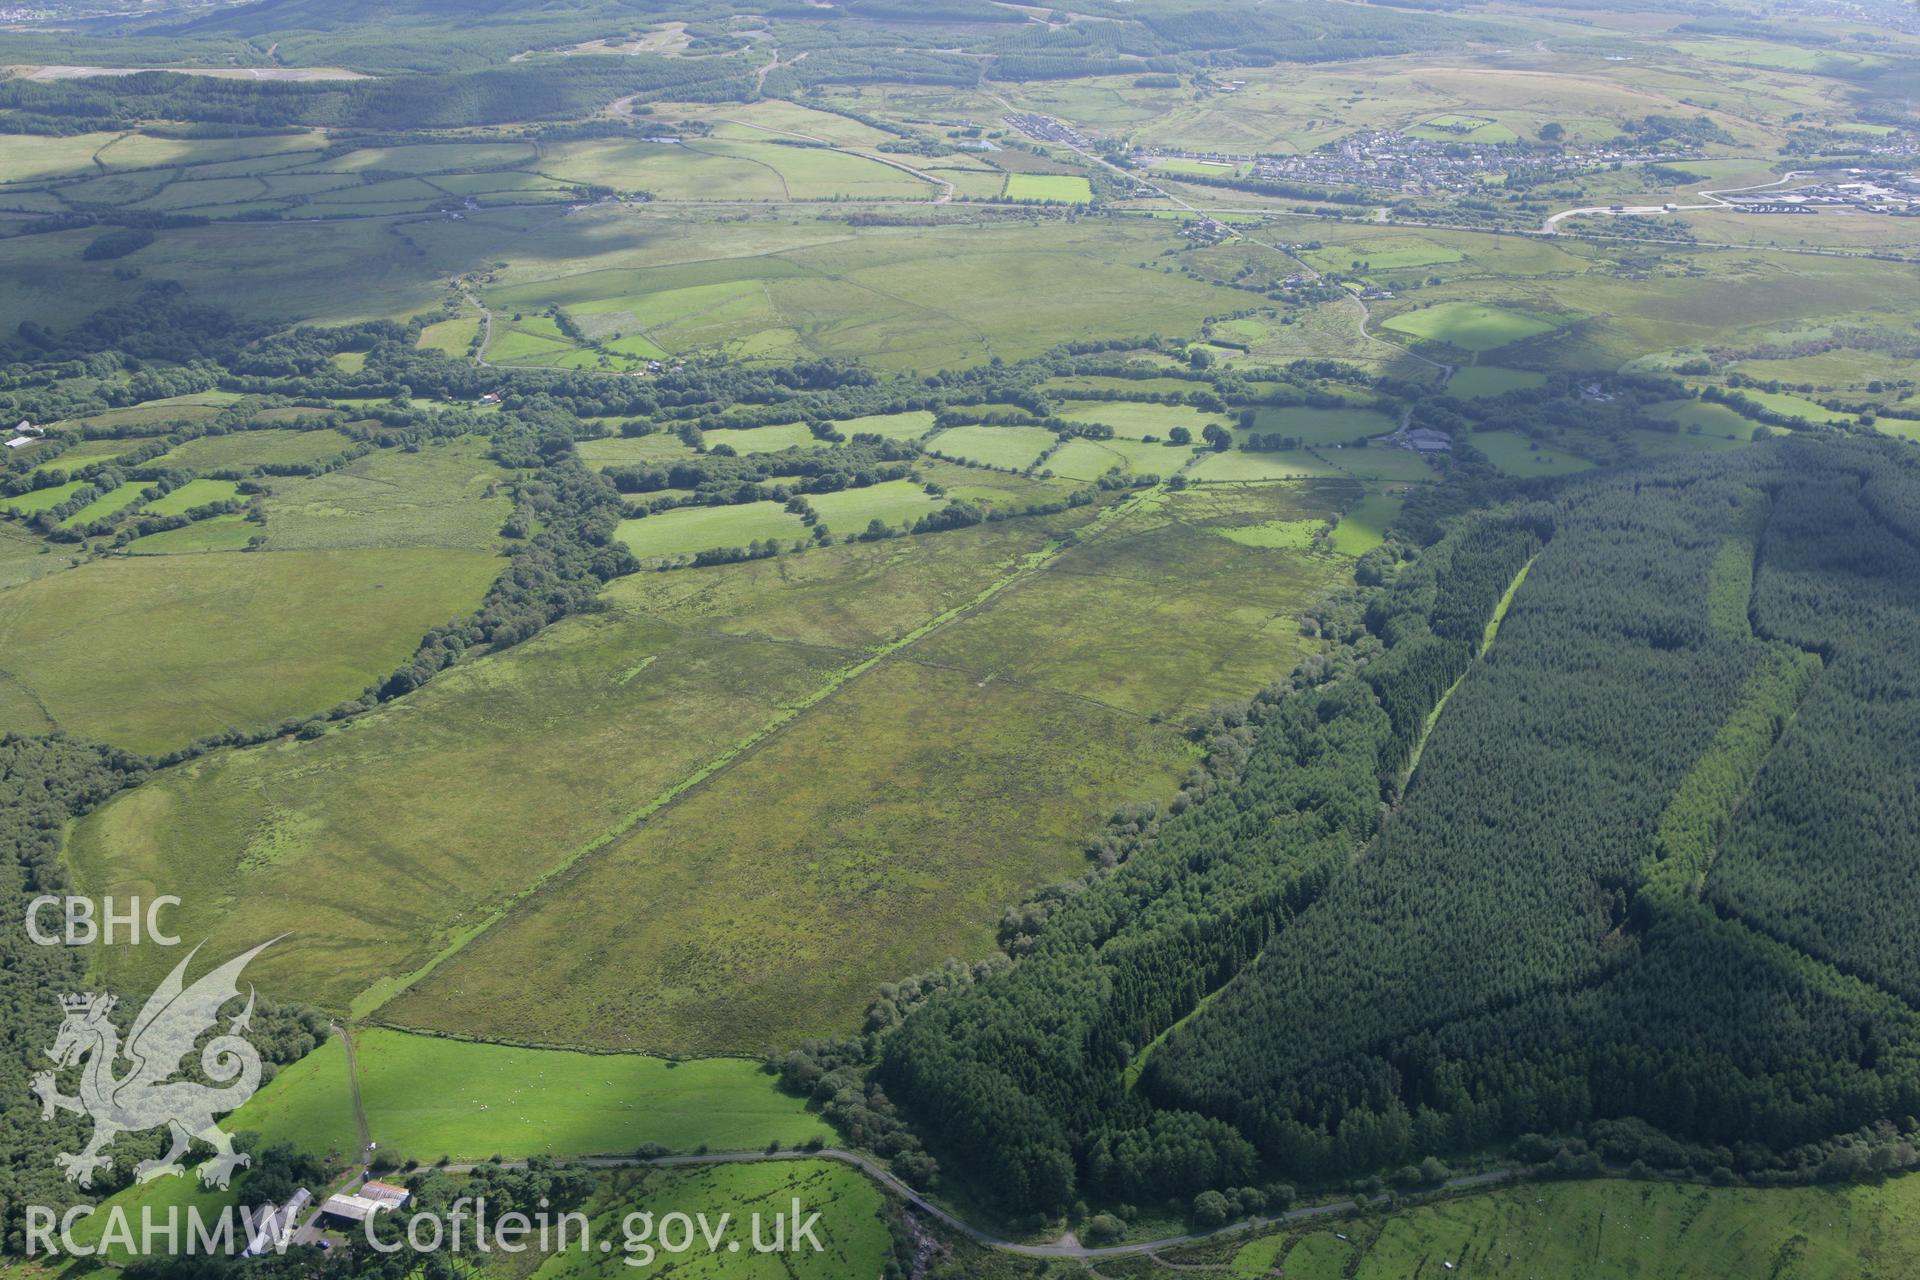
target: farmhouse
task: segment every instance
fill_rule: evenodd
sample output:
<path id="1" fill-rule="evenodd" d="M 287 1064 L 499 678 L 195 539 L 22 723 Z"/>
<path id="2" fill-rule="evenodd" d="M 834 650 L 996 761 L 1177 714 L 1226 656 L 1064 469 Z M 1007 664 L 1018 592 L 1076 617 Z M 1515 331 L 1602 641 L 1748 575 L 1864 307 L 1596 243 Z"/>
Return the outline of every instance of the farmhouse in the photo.
<path id="1" fill-rule="evenodd" d="M 370 1180 L 362 1185 L 358 1193 L 361 1197 L 379 1202 L 388 1208 L 402 1208 L 412 1195 L 407 1188 L 398 1185 L 376 1180 Z"/>
<path id="2" fill-rule="evenodd" d="M 356 1192 L 344 1192 L 331 1196 L 322 1204 L 322 1216 L 336 1225 L 350 1225 L 364 1222 L 374 1214 L 383 1210 L 402 1208 L 410 1197 L 410 1192 L 405 1188 L 378 1181 L 368 1181 Z"/>
<path id="3" fill-rule="evenodd" d="M 280 1208 L 266 1210 L 254 1219 L 248 1245 L 243 1252 L 242 1257 L 255 1257 L 284 1248 L 295 1228 L 298 1217 L 312 1201 L 312 1192 L 300 1187 Z"/>

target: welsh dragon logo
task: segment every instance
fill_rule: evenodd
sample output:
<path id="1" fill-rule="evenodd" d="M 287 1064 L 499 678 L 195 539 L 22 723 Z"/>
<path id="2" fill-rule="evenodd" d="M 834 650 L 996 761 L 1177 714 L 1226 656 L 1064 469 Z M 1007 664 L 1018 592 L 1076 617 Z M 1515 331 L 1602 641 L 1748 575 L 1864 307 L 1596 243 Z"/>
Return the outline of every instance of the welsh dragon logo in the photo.
<path id="1" fill-rule="evenodd" d="M 257 1049 L 242 1035 L 249 1027 L 255 998 L 249 986 L 245 1007 L 201 1050 L 200 1063 L 204 1075 L 225 1088 L 174 1078 L 203 1034 L 217 1025 L 222 1007 L 239 996 L 238 975 L 271 941 L 244 953 L 186 987 L 183 977 L 198 947 L 177 965 L 147 1001 L 130 1029 L 124 1047 L 109 1015 L 117 1002 L 111 995 L 78 994 L 62 997 L 65 1018 L 49 1056 L 62 1071 L 84 1061 L 77 1097 L 60 1094 L 55 1070 L 39 1072 L 31 1083 L 47 1120 L 61 1109 L 90 1117 L 95 1122 L 91 1139 L 80 1154 L 60 1153 L 55 1162 L 81 1188 L 89 1187 L 95 1170 L 112 1166 L 112 1157 L 102 1153 L 120 1134 L 142 1132 L 164 1126 L 170 1130 L 172 1146 L 160 1159 L 139 1162 L 134 1172 L 140 1181 L 184 1172 L 180 1159 L 194 1137 L 211 1145 L 217 1153 L 197 1171 L 206 1186 L 227 1188 L 234 1169 L 248 1165 L 251 1157 L 233 1150 L 231 1139 L 213 1118 L 236 1109 L 251 1097 L 260 1084 L 261 1062 Z M 117 1074 L 122 1057 L 130 1066 Z"/>

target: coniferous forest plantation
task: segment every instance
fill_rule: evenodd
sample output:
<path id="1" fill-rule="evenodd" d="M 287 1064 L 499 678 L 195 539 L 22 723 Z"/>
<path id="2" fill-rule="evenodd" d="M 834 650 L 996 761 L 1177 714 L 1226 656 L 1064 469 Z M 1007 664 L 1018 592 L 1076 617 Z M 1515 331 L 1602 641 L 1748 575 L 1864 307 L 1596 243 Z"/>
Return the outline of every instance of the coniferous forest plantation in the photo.
<path id="1" fill-rule="evenodd" d="M 1920 13 L 1894 0 L 1080 0 L 1066 8 L 993 0 L 241 0 L 40 0 L 0 14 L 0 845 L 0 1276 L 7 1280 L 593 1280 L 1145 1280 L 1150 1277 L 1898 1280 L 1920 1274 L 1920 371 Z"/>

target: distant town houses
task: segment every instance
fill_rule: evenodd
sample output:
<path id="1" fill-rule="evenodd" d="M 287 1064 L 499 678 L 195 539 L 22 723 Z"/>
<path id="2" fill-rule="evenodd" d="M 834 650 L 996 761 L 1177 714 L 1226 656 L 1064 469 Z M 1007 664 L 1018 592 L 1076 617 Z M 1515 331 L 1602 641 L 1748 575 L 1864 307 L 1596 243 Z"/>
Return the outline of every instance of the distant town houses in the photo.
<path id="1" fill-rule="evenodd" d="M 1359 187 L 1397 195 L 1461 194 L 1480 190 L 1488 177 L 1504 175 L 1515 170 L 1570 175 L 1609 167 L 1679 161 L 1697 157 L 1683 148 L 1605 144 L 1548 150 L 1517 143 L 1473 143 L 1415 137 L 1395 129 L 1364 132 L 1307 153 L 1292 155 L 1242 155 L 1221 152 L 1153 150 L 1135 153 L 1134 164 L 1145 168 L 1169 158 L 1235 169 L 1251 166 L 1247 175 L 1252 181 Z"/>
<path id="2" fill-rule="evenodd" d="M 1088 149 L 1092 145 L 1084 136 L 1071 126 L 1054 118 L 1035 113 L 1016 113 L 1003 117 L 1004 123 L 1037 142 L 1063 144 L 1078 149 Z"/>

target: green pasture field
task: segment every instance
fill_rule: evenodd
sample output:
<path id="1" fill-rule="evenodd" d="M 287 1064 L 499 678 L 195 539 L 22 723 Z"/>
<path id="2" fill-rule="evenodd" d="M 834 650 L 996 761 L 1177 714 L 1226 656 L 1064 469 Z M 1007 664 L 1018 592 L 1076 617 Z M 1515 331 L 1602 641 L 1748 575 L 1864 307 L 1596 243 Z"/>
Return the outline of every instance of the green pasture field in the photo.
<path id="1" fill-rule="evenodd" d="M 761 218 L 725 223 L 659 210 L 627 207 L 589 210 L 529 231 L 501 249 L 512 261 L 488 292 L 490 306 L 534 310 L 555 301 L 582 317 L 594 302 L 619 299 L 621 311 L 650 305 L 650 295 L 726 284 L 722 296 L 675 300 L 673 323 L 631 325 L 675 353 L 706 347 L 740 349 L 753 358 L 799 359 L 822 355 L 861 358 L 884 370 L 949 368 L 983 361 L 993 354 L 1015 360 L 1078 337 L 1194 331 L 1205 316 L 1243 306 L 1245 294 L 1141 265 L 1180 241 L 1173 228 L 1144 222 L 1103 224 L 1054 222 L 918 227 L 850 227 L 834 221 Z M 471 216 L 456 236 L 475 237 L 486 220 Z M 496 228 L 470 249 L 490 253 Z"/>
<path id="2" fill-rule="evenodd" d="M 317 463 L 336 456 L 353 442 L 330 427 L 304 431 L 278 428 L 268 428 L 204 436 L 188 441 L 155 460 L 152 465 L 203 472 L 261 466 Z"/>
<path id="3" fill-rule="evenodd" d="M 362 147 L 328 164 L 329 169 L 341 172 L 415 173 L 422 174 L 491 168 L 503 168 L 528 163 L 540 157 L 538 148 L 524 141 L 478 141 L 409 143 L 395 146 Z"/>
<path id="4" fill-rule="evenodd" d="M 530 314 L 506 323 L 496 322 L 491 340 L 483 354 L 488 361 L 501 364 L 553 365 L 560 358 L 580 351 L 549 316 Z"/>
<path id="5" fill-rule="evenodd" d="M 1751 438 L 1755 423 L 1726 404 L 1696 400 L 1675 400 L 1647 406 L 1646 411 L 1648 417 L 1677 423 L 1684 429 L 1698 426 L 1703 433 L 1746 440 Z"/>
<path id="6" fill-rule="evenodd" d="M 301 154 L 310 154 L 327 144 L 326 134 L 312 130 L 304 132 L 245 138 L 179 139 L 144 133 L 122 133 L 103 144 L 96 153 L 98 165 L 105 170 L 173 166 L 204 169 L 222 165 L 249 171 L 266 170 L 297 163 Z"/>
<path id="7" fill-rule="evenodd" d="M 808 501 L 823 522 L 838 536 L 864 531 L 872 519 L 879 519 L 892 528 L 907 525 L 945 505 L 944 500 L 927 494 L 921 484 L 902 478 L 862 488 L 851 488 L 832 493 L 808 495 Z"/>
<path id="8" fill-rule="evenodd" d="M 1200 442 L 1203 428 L 1210 423 L 1228 427 L 1232 420 L 1230 415 L 1204 411 L 1188 405 L 1165 405 L 1134 401 L 1060 401 L 1056 407 L 1057 416 L 1070 421 L 1104 424 L 1113 428 L 1116 436 L 1137 439 L 1152 435 L 1164 442 L 1173 426 L 1186 426 L 1196 444 Z"/>
<path id="9" fill-rule="evenodd" d="M 1033 412 L 1021 405 L 1009 402 L 989 402 L 965 405 L 960 407 L 961 412 L 985 416 L 1001 415 L 1018 418 L 1035 418 Z"/>
<path id="10" fill-rule="evenodd" d="M 136 555 L 177 555 L 241 550 L 249 545 L 253 537 L 261 532 L 261 527 L 237 512 L 197 521 L 187 526 L 138 537 L 127 544 L 127 551 Z"/>
<path id="11" fill-rule="evenodd" d="M 821 147 L 792 146 L 771 142 L 705 138 L 678 144 L 660 144 L 621 139 L 599 139 L 551 144 L 541 162 L 542 173 L 564 182 L 595 183 L 621 190 L 645 190 L 661 201 L 726 199 L 745 200 L 822 200 L 836 197 L 930 199 L 936 188 L 900 170 L 860 156 Z"/>
<path id="12" fill-rule="evenodd" d="M 1361 501 L 1343 512 L 1330 538 L 1335 550 L 1351 556 L 1360 556 L 1382 544 L 1388 527 L 1399 515 L 1405 503 L 1405 490 L 1393 488 L 1371 489 Z"/>
<path id="13" fill-rule="evenodd" d="M 1176 157 L 1167 157 L 1156 160 L 1151 167 L 1156 170 L 1176 174 L 1208 176 L 1227 176 L 1237 173 L 1242 166 L 1224 163 L 1199 161 Z"/>
<path id="14" fill-rule="evenodd" d="M 474 608 L 498 569 L 492 557 L 473 552 L 418 550 L 187 556 L 141 556 L 101 560 L 0 593 L 0 635 L 13 676 L 28 687 L 60 726 L 75 734 L 141 751 L 165 751 L 226 727 L 250 728 L 329 707 L 360 692 L 410 655 L 424 631 Z"/>
<path id="15" fill-rule="evenodd" d="M 293 936 L 255 961 L 267 989 L 342 1010 L 365 992 L 391 986 L 490 918 L 489 914 L 586 849 L 619 833 L 731 751 L 785 720 L 871 650 L 972 599 L 1047 544 L 1047 523 L 1014 521 L 921 537 L 812 550 L 803 555 L 692 572 L 634 575 L 608 585 L 606 611 L 565 619 L 523 645 L 449 668 L 424 687 L 320 738 L 219 753 L 167 772 L 79 820 L 69 839 L 69 861 L 83 884 L 166 882 L 187 902 L 189 933 L 236 946 L 293 929 Z M 103 962 L 136 988 L 158 980 L 167 958 L 118 947 Z M 623 1049 L 656 1047 L 636 1028 L 606 1024 Z M 308 556 L 382 553 L 271 553 L 203 559 L 267 562 Z M 438 1002 L 402 1022 L 435 1026 Z M 325 706 L 340 695 L 305 695 L 302 705 Z"/>
<path id="16" fill-rule="evenodd" d="M 883 1195 L 864 1174 L 840 1162 L 825 1160 L 784 1160 L 767 1162 L 611 1173 L 589 1204 L 593 1240 L 613 1243 L 610 1252 L 577 1248 L 549 1256 L 534 1274 L 534 1280 L 610 1280 L 623 1276 L 672 1276 L 677 1280 L 837 1280 L 881 1275 L 891 1261 L 892 1239 Z M 713 1252 L 697 1234 L 688 1253 L 628 1252 L 625 1244 L 636 1213 L 648 1213 L 658 1223 L 671 1214 L 702 1215 L 711 1224 L 731 1214 L 729 1232 Z M 814 1234 L 820 1244 L 762 1253 L 753 1248 L 751 1215 L 762 1215 L 762 1242 L 773 1242 L 775 1215 L 787 1213 L 795 1202 L 803 1207 L 801 1216 L 819 1212 Z"/>
<path id="17" fill-rule="evenodd" d="M 1489 397 L 1513 390 L 1533 389 L 1545 385 L 1545 375 L 1537 372 L 1488 366 L 1466 366 L 1456 370 L 1447 383 L 1446 390 L 1448 394 L 1461 399 Z"/>
<path id="18" fill-rule="evenodd" d="M 1082 483 L 1075 479 L 991 471 L 981 468 L 924 457 L 917 467 L 925 480 L 939 484 L 950 498 L 967 500 L 988 509 L 1019 510 L 1033 505 L 1062 501 Z M 1184 459 L 1184 452 L 1176 452 L 1173 456 Z"/>
<path id="19" fill-rule="evenodd" d="M 1081 438 L 1070 439 L 1046 460 L 1045 469 L 1058 476 L 1092 483 L 1116 467 L 1125 475 L 1170 475 L 1190 458 L 1190 450 L 1117 437 L 1098 441 Z"/>
<path id="20" fill-rule="evenodd" d="M 426 325 L 421 331 L 416 344 L 422 349 L 439 351 L 452 358 L 465 358 L 471 344 L 481 331 L 479 317 L 462 316 Z"/>
<path id="21" fill-rule="evenodd" d="M 1255 317 L 1241 317 L 1235 319 L 1213 322 L 1208 329 L 1208 334 L 1217 340 L 1232 340 L 1251 347 L 1269 339 L 1276 327 L 1270 319 Z M 1221 348 L 1230 352 L 1229 359 L 1242 354 L 1230 348 Z"/>
<path id="22" fill-rule="evenodd" d="M 238 497 L 238 485 L 230 480 L 194 479 L 147 504 L 144 510 L 155 515 L 182 515 L 194 508 Z"/>
<path id="23" fill-rule="evenodd" d="M 109 438 L 78 441 L 60 454 L 33 468 L 36 472 L 57 468 L 72 472 L 92 464 L 110 460 L 132 451 L 147 442 L 142 440 Z M 31 454 L 39 451 L 37 446 L 24 451 Z"/>
<path id="24" fill-rule="evenodd" d="M 1359 439 L 1391 433 L 1398 426 L 1395 418 L 1376 409 L 1349 407 L 1328 409 L 1305 407 L 1261 407 L 1256 412 L 1255 424 L 1250 432 L 1296 437 L 1308 447 L 1350 443 Z M 1235 440 L 1243 439 L 1250 429 L 1235 428 Z"/>
<path id="25" fill-rule="evenodd" d="M 1044 201 L 1082 204 L 1091 202 L 1092 191 L 1089 179 L 1076 175 L 1009 173 L 1006 178 L 1005 197 L 1017 201 Z"/>
<path id="26" fill-rule="evenodd" d="M 56 554 L 51 545 L 24 529 L 11 523 L 0 521 L 0 590 L 67 568 L 72 562 L 70 555 Z"/>
<path id="27" fill-rule="evenodd" d="M 136 405 L 74 419 L 59 426 L 87 426 L 120 427 L 177 421 L 194 421 L 213 416 L 242 397 L 232 392 L 209 391 L 147 401 Z"/>
<path id="28" fill-rule="evenodd" d="M 1320 271 L 1345 273 L 1353 269 L 1353 262 L 1362 262 L 1364 270 L 1381 271 L 1460 262 L 1464 256 L 1459 249 L 1416 236 L 1394 236 L 1390 238 L 1323 243 L 1321 248 L 1302 251 L 1298 256 Z"/>
<path id="29" fill-rule="evenodd" d="M 886 439 L 903 441 L 921 439 L 933 429 L 934 416 L 930 411 L 919 410 L 892 414 L 872 415 L 835 421 L 835 427 L 849 437 L 859 434 L 874 434 Z"/>
<path id="30" fill-rule="evenodd" d="M 1382 327 L 1426 341 L 1441 342 L 1468 351 L 1479 352 L 1497 349 L 1521 340 L 1553 331 L 1561 322 L 1544 315 L 1512 308 L 1466 302 L 1445 302 L 1395 315 L 1381 322 Z"/>
<path id="31" fill-rule="evenodd" d="M 504 491 L 487 496 L 488 490 L 507 478 L 507 473 L 486 456 L 487 440 L 477 437 L 465 437 L 425 446 L 417 452 L 383 448 L 319 477 L 272 478 L 265 533 L 269 549 L 438 546 L 489 551 L 499 545 L 499 530 L 511 512 L 512 500 Z"/>
<path id="32" fill-rule="evenodd" d="M 570 312 L 587 335 L 610 341 L 615 333 L 632 336 L 645 335 L 644 340 L 664 351 L 678 351 L 733 339 L 775 319 L 763 281 L 749 278 L 701 279 L 706 276 L 724 276 L 745 268 L 723 263 L 701 271 L 657 273 L 636 283 L 663 286 L 649 291 L 584 301 L 570 307 Z"/>
<path id="33" fill-rule="evenodd" d="M 70 481 L 61 485 L 29 491 L 12 497 L 0 497 L 0 508 L 25 516 L 30 516 L 63 504 L 85 485 L 83 481 Z"/>
<path id="34" fill-rule="evenodd" d="M 721 428 L 703 432 L 708 447 L 723 444 L 729 445 L 741 454 L 781 451 L 793 447 L 814 447 L 819 444 L 804 421 L 742 429 Z"/>
<path id="35" fill-rule="evenodd" d="M 255 423 L 270 422 L 303 423 L 321 419 L 336 420 L 341 416 L 338 409 L 330 408 L 321 408 L 305 405 L 287 405 L 260 410 L 252 416 Z M 361 356 L 364 361 L 364 353 L 340 352 L 334 358 L 336 362 L 343 356 Z M 419 404 L 419 398 L 415 397 L 411 403 Z"/>
<path id="36" fill-rule="evenodd" d="M 206 1189 L 189 1166 L 185 1176 L 162 1177 L 143 1184 L 134 1184 L 103 1200 L 92 1215 L 76 1221 L 71 1235 L 78 1246 L 102 1251 L 101 1261 L 127 1265 L 139 1259 L 124 1236 L 104 1243 L 113 1209 L 120 1209 L 132 1216 L 127 1221 L 140 1223 L 142 1213 L 151 1213 L 155 1222 L 166 1223 L 170 1215 L 178 1212 L 183 1238 L 190 1210 L 197 1210 L 210 1225 L 224 1208 L 238 1203 L 243 1181 L 236 1180 L 227 1190 Z M 70 1273 L 26 1270 L 20 1278 Z M 103 1266 L 103 1275 L 94 1278 L 99 1280 L 119 1274 L 116 1270 Z M 236 1221 L 235 1237 L 244 1234 Z M 235 1251 L 245 1248 L 244 1243 L 236 1242 Z M 2 1272 L 12 1280 L 14 1272 Z M 25 1268 L 34 1264 L 18 1264 Z"/>
<path id="37" fill-rule="evenodd" d="M 989 467 L 1023 470 L 1029 467 L 1058 440 L 1054 433 L 1041 427 L 973 425 L 948 428 L 931 437 L 925 447 L 936 453 Z"/>
<path id="38" fill-rule="evenodd" d="M 1911 367 L 1890 352 L 1842 348 L 1810 355 L 1781 359 L 1741 360 L 1728 368 L 1756 379 L 1811 384 L 1822 387 L 1858 389 L 1869 381 L 1895 381 L 1908 376 Z"/>
<path id="39" fill-rule="evenodd" d="M 136 483 L 127 483 L 106 492 L 81 508 L 62 522 L 62 528 L 75 528 L 112 515 L 138 500 L 144 486 Z"/>
<path id="40" fill-rule="evenodd" d="M 0 144 L 0 172 L 16 183 L 65 175 L 95 172 L 92 156 L 118 135 L 106 132 L 90 132 L 61 137 L 46 137 L 16 134 L 6 136 Z"/>
<path id="41" fill-rule="evenodd" d="M 1187 474 L 1195 482 L 1239 482 L 1343 477 L 1345 472 L 1312 451 L 1303 449 L 1282 452 L 1251 452 L 1236 450 L 1205 454 Z"/>
<path id="42" fill-rule="evenodd" d="M 703 115 L 725 118 L 715 122 L 716 133 L 765 138 L 770 130 L 798 134 L 846 147 L 875 147 L 891 138 L 888 133 L 857 120 L 783 99 L 764 98 L 753 103 L 683 104 L 658 108 L 663 113 L 670 112 L 677 118 Z"/>
<path id="43" fill-rule="evenodd" d="M 1038 389 L 1050 396 L 1066 398 L 1083 391 L 1094 390 L 1116 392 L 1156 393 L 1169 392 L 1183 393 L 1195 389 L 1196 384 L 1184 379 L 1158 376 L 1137 379 L 1100 375 L 1075 374 L 1054 376 L 1041 383 Z"/>
<path id="44" fill-rule="evenodd" d="M 830 1127 L 806 1110 L 804 1099 L 782 1093 L 758 1062 L 738 1057 L 679 1061 L 633 1054 L 585 1053 L 474 1042 L 371 1027 L 356 1032 L 359 1087 L 373 1139 L 396 1159 L 480 1161 L 491 1157 L 622 1155 L 650 1143 L 686 1153 L 704 1145 L 716 1151 L 762 1150 L 772 1141 L 795 1147 L 815 1138 L 832 1140 Z"/>
<path id="45" fill-rule="evenodd" d="M 1751 388 L 1740 388 L 1739 393 L 1765 408 L 1784 415 L 1803 418 L 1816 424 L 1851 421 L 1853 415 L 1832 410 L 1800 396 Z"/>
<path id="46" fill-rule="evenodd" d="M 1005 174 L 997 168 L 951 168 L 939 162 L 918 165 L 926 172 L 953 184 L 957 195 L 973 200 L 988 201 L 1000 199 L 1004 194 Z"/>
<path id="47" fill-rule="evenodd" d="M 1436 473 L 1425 457 L 1409 450 L 1381 447 L 1349 448 L 1323 447 L 1309 451 L 1311 455 L 1339 472 L 1364 481 L 1424 483 L 1436 479 Z"/>
<path id="48" fill-rule="evenodd" d="M 264 1145 L 286 1142 L 316 1158 L 333 1163 L 353 1159 L 359 1155 L 359 1133 L 354 1117 L 344 1047 L 336 1034 L 303 1057 L 281 1067 L 267 1083 L 223 1125 L 233 1132 L 256 1132 Z"/>
<path id="49" fill-rule="evenodd" d="M 1514 131 L 1496 120 L 1481 116 L 1447 114 L 1429 118 L 1406 130 L 1410 136 L 1442 141 L 1501 143 L 1514 142 L 1517 137 Z"/>
<path id="50" fill-rule="evenodd" d="M 573 198 L 572 188 L 535 173 L 515 171 L 457 175 L 435 175 L 431 181 L 434 187 L 456 195 L 471 197 L 495 196 L 517 200 L 548 197 L 559 199 Z"/>
<path id="51" fill-rule="evenodd" d="M 653 464 L 688 459 L 697 455 L 676 436 L 668 432 L 655 432 L 647 435 L 634 437 L 613 436 L 577 442 L 575 448 L 583 463 L 593 469 L 620 466 Z"/>
<path id="52" fill-rule="evenodd" d="M 753 541 L 774 538 L 784 544 L 809 537 L 809 531 L 796 514 L 786 511 L 782 503 L 766 501 L 715 507 L 685 507 L 621 522 L 616 534 L 642 560 L 669 558 L 716 548 L 745 547 Z"/>
<path id="53" fill-rule="evenodd" d="M 1549 445 L 1539 445 L 1532 439 L 1516 431 L 1474 431 L 1469 442 L 1487 456 L 1494 465 L 1506 474 L 1521 478 L 1567 474 L 1592 468 L 1593 462 Z"/>
<path id="54" fill-rule="evenodd" d="M 1877 419 L 1875 426 L 1877 431 L 1886 435 L 1920 443 L 1920 424 L 1910 420 L 1886 418 Z"/>
<path id="55" fill-rule="evenodd" d="M 1920 1264 L 1914 1225 L 1920 1218 L 1920 1177 L 1907 1175 L 1864 1186 L 1756 1190 L 1628 1180 L 1533 1183 L 1455 1198 L 1379 1216 L 1263 1236 L 1238 1247 L 1230 1258 L 1233 1275 L 1266 1275 L 1278 1263 L 1289 1280 L 1372 1280 L 1447 1273 L 1494 1277 L 1575 1276 L 1600 1280 L 1688 1280 L 1708 1276 L 1790 1276 L 1807 1280 L 1891 1280 L 1913 1274 Z"/>
<path id="56" fill-rule="evenodd" d="M 1678 51 L 1714 61 L 1825 75 L 1846 75 L 1884 63 L 1873 54 L 1761 40 L 1735 39 L 1679 41 L 1673 47 Z"/>
<path id="57" fill-rule="evenodd" d="M 482 355 L 487 362 L 507 366 L 565 367 L 576 358 L 585 354 L 583 350 L 563 340 L 535 335 L 518 326 L 497 326 Z"/>

